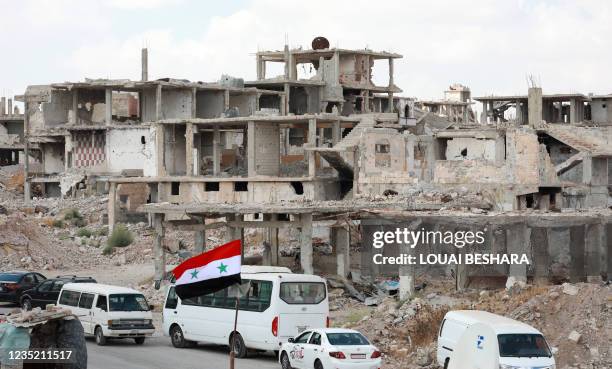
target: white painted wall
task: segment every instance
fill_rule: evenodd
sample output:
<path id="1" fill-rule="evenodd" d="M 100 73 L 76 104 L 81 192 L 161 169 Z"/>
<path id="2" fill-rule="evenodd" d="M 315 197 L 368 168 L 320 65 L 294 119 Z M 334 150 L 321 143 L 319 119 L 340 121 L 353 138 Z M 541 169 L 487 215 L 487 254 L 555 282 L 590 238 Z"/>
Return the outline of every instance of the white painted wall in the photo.
<path id="1" fill-rule="evenodd" d="M 495 161 L 496 157 L 496 141 L 488 139 L 464 138 L 454 138 L 447 141 L 446 156 L 446 160 L 486 160 Z M 467 156 L 465 157 L 461 156 L 461 151 L 467 147 Z"/>
<path id="2" fill-rule="evenodd" d="M 144 170 L 146 164 L 153 158 L 154 137 L 154 132 L 147 127 L 142 128 L 126 129 L 117 129 L 109 130 L 107 134 L 107 142 L 108 154 L 107 158 L 108 168 L 109 172 L 118 172 L 128 169 L 139 169 Z M 141 143 L 144 136 L 145 144 Z"/>

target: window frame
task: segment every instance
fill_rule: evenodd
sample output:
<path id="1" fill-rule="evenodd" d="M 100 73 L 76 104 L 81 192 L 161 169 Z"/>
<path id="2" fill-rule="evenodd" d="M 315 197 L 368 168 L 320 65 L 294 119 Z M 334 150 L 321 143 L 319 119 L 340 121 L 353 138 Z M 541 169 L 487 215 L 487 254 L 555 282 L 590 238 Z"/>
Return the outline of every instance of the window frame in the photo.
<path id="1" fill-rule="evenodd" d="M 305 282 L 294 281 L 290 282 L 281 282 L 280 284 L 279 293 L 278 295 L 280 299 L 281 300 L 285 303 L 289 304 L 290 305 L 317 305 L 323 302 L 327 298 L 327 294 L 328 292 L 325 283 L 321 282 Z M 282 294 L 283 288 L 282 288 L 284 284 L 316 284 L 321 285 L 323 286 L 324 294 L 321 300 L 315 303 L 295 302 L 289 302 L 283 298 Z"/>
<path id="2" fill-rule="evenodd" d="M 93 303 L 95 299 L 95 294 L 92 293 L 82 292 L 79 299 L 78 306 L 79 308 L 90 309 L 93 307 Z M 91 296 L 91 300 L 89 302 L 89 306 L 81 306 L 81 304 L 85 295 L 90 296 Z"/>

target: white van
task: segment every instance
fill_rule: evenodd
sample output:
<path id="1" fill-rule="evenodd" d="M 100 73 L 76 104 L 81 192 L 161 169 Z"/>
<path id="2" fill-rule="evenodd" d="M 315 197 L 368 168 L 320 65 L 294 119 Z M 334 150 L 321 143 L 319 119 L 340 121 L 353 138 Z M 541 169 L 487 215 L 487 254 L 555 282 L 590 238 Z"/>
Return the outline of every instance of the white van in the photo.
<path id="1" fill-rule="evenodd" d="M 250 280 L 250 288 L 246 296 L 240 297 L 237 330 L 237 334 L 233 349 L 237 357 L 245 357 L 248 349 L 279 351 L 282 343 L 309 328 L 323 328 L 329 325 L 329 308 L 326 281 L 321 277 L 312 275 L 294 274 L 287 268 L 264 266 L 243 266 L 241 273 L 243 283 Z M 182 300 L 175 295 L 174 287 L 170 286 L 166 298 L 163 314 L 163 333 L 169 335 L 174 346 L 180 348 L 191 346 L 198 342 L 229 345 L 233 329 L 235 313 L 235 298 L 228 296 L 228 288 L 216 293 L 189 299 Z"/>
<path id="2" fill-rule="evenodd" d="M 146 337 L 150 337 L 156 331 L 152 321 L 152 313 L 145 297 L 138 291 L 129 288 L 93 283 L 68 283 L 63 286 L 57 302 L 58 306 L 69 308 L 80 319 L 86 335 L 94 335 L 97 345 L 105 345 L 108 338 L 133 338 L 137 344 L 143 344 Z"/>
<path id="3" fill-rule="evenodd" d="M 446 369 L 453 368 L 524 368 L 555 369 L 555 362 L 550 349 L 542 333 L 530 326 L 518 321 L 484 311 L 468 310 L 451 311 L 446 314 L 439 331 L 437 353 L 438 364 Z"/>

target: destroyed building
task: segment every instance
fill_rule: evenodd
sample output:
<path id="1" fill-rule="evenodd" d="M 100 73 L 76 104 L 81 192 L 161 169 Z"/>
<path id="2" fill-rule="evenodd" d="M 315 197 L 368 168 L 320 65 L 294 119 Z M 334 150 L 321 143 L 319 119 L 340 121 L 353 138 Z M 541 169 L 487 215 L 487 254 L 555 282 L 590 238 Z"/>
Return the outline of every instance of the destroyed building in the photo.
<path id="1" fill-rule="evenodd" d="M 14 165 L 25 161 L 23 153 L 24 147 L 24 136 L 23 115 L 20 111 L 18 106 L 13 106 L 13 98 L 0 97 L 0 166 Z"/>
<path id="2" fill-rule="evenodd" d="M 265 229 L 267 248 L 262 263 L 279 265 L 279 229 L 299 229 L 299 265 L 305 273 L 314 273 L 313 227 L 327 228 L 333 249 L 335 274 L 346 276 L 354 269 L 350 253 L 351 229 L 362 223 L 380 225 L 385 222 L 371 217 L 387 212 L 409 212 L 418 219 L 420 212 L 466 209 L 476 212 L 517 212 L 525 217 L 499 229 L 505 221 L 482 215 L 469 225 L 452 222 L 452 227 L 497 226 L 496 235 L 516 249 L 542 244 L 541 228 L 560 220 L 537 221 L 530 210 L 546 211 L 608 209 L 610 198 L 610 138 L 608 96 L 543 95 L 540 88 L 530 88 L 527 96 L 493 96 L 472 98 L 470 89 L 460 84 L 451 85 L 442 101 L 423 101 L 397 96 L 401 91 L 394 83 L 394 62 L 402 56 L 394 53 L 332 48 L 325 39 L 316 38 L 311 48 L 256 52 L 257 80 L 251 81 L 225 76 L 213 84 L 172 79 L 148 80 L 144 61 L 142 80 L 90 80 L 29 87 L 23 97 L 25 133 L 40 164 L 29 169 L 26 180 L 26 200 L 32 183 L 48 196 L 76 195 L 89 191 L 108 192 L 108 226 L 147 214 L 155 230 L 156 280 L 161 280 L 165 269 L 164 233 L 168 227 L 195 232 L 195 252 L 206 249 L 206 229 L 225 227 L 228 240 L 244 238 L 244 228 Z M 575 255 L 589 251 L 591 265 L 611 243 L 604 235 L 611 226 L 608 212 L 602 217 L 564 219 L 567 224 L 583 229 L 545 238 L 548 250 L 554 250 L 553 242 L 571 243 L 576 265 L 585 262 Z M 446 226 L 453 215 L 430 217 L 430 227 Z M 384 63 L 388 71 L 386 84 L 378 85 L 377 64 Z M 472 108 L 475 100 L 485 106 L 479 123 Z M 281 76 L 270 76 L 271 64 L 281 64 Z M 585 236 L 584 227 L 596 227 L 598 236 Z M 608 267 L 603 261 L 589 270 L 606 271 Z M 526 278 L 529 270 L 513 271 Z M 587 275 L 584 266 L 575 275 Z M 550 263 L 550 258 L 540 258 L 541 263 Z M 539 273 L 549 266 L 540 265 Z"/>

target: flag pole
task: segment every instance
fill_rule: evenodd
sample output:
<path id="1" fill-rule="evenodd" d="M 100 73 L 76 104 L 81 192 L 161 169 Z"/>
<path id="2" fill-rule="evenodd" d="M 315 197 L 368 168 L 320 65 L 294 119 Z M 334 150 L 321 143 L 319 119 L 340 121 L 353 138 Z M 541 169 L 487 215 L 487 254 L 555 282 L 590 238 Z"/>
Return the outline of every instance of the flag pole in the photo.
<path id="1" fill-rule="evenodd" d="M 234 369 L 234 365 L 235 355 L 234 348 L 236 336 L 237 328 L 237 322 L 239 307 L 239 298 L 237 294 L 235 301 L 235 315 L 234 326 L 231 343 L 230 354 L 230 369 Z"/>

